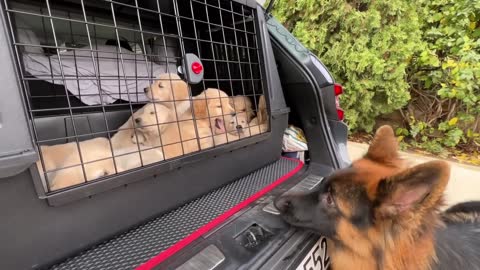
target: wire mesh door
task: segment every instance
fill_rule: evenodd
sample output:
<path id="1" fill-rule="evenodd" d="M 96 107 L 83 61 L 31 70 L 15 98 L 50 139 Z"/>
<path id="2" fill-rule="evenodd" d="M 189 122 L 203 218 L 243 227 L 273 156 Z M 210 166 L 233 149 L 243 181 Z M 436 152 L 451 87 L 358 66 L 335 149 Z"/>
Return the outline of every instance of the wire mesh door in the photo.
<path id="1" fill-rule="evenodd" d="M 97 1 L 77 0 L 5 1 L 3 6 L 9 26 L 25 100 L 40 158 L 37 165 L 47 193 L 87 183 L 91 181 L 109 178 L 113 175 L 155 164 L 247 138 L 269 130 L 269 116 L 266 103 L 257 21 L 255 9 L 233 1 L 208 0 L 175 1 Z M 200 80 L 193 82 L 195 76 L 201 76 Z"/>

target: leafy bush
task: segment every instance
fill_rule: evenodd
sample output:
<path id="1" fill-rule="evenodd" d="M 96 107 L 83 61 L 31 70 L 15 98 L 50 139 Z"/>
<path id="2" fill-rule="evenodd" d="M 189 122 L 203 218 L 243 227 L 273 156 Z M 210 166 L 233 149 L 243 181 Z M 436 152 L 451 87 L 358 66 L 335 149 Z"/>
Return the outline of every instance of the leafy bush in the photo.
<path id="1" fill-rule="evenodd" d="M 410 134 L 420 146 L 435 152 L 442 151 L 444 147 L 467 146 L 480 147 L 480 85 L 480 1 L 462 0 L 421 0 L 418 4 L 423 19 L 422 24 L 423 39 L 428 45 L 412 63 L 409 73 L 409 82 L 411 86 L 412 96 L 408 111 L 409 119 Z M 416 136 L 416 129 L 420 129 L 421 138 Z"/>
<path id="2" fill-rule="evenodd" d="M 445 148 L 460 147 L 469 151 L 479 151 L 480 145 L 480 0 L 339 0 L 278 0 L 273 13 L 299 40 L 320 57 L 332 72 L 337 80 L 345 86 L 345 94 L 341 98 L 342 105 L 346 110 L 346 119 L 351 129 L 371 131 L 377 117 L 399 109 L 404 119 L 402 123 L 396 123 L 399 128 L 396 133 L 412 145 L 436 153 L 443 152 Z"/>
<path id="3" fill-rule="evenodd" d="M 326 65 L 335 76 L 336 80 L 343 84 L 345 88 L 345 93 L 341 98 L 342 107 L 346 110 L 346 119 L 351 129 L 372 131 L 377 115 L 388 113 L 405 106 L 410 98 L 409 91 L 409 85 L 405 79 L 407 67 L 414 55 L 425 49 L 421 35 L 416 6 L 409 0 L 378 0 L 374 1 L 356 0 L 278 0 L 275 6 L 274 14 L 302 43 L 319 56 Z"/>

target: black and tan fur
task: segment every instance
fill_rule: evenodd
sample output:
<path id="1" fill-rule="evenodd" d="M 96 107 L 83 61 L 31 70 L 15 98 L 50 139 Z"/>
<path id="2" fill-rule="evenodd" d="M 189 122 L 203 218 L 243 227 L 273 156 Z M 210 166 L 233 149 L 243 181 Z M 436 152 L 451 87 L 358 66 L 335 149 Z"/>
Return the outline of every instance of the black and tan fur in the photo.
<path id="1" fill-rule="evenodd" d="M 432 161 L 409 168 L 398 154 L 398 144 L 391 127 L 383 126 L 377 132 L 368 152 L 363 158 L 352 163 L 351 167 L 340 170 L 328 177 L 313 191 L 307 194 L 285 195 L 277 199 L 275 204 L 286 221 L 295 226 L 312 230 L 329 238 L 333 244 L 329 247 L 333 270 L 375 270 L 386 269 L 390 270 L 465 269 L 480 269 L 480 203 L 472 202 L 454 207 L 443 213 L 439 210 L 443 202 L 443 194 L 449 180 L 450 172 L 449 164 L 442 161 Z"/>

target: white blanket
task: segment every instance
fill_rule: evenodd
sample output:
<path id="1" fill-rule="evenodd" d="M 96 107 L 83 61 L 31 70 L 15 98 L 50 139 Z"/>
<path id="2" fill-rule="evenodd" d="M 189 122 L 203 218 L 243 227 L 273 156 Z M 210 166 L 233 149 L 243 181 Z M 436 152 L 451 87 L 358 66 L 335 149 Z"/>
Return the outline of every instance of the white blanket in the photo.
<path id="1" fill-rule="evenodd" d="M 87 50 L 68 51 L 60 54 L 60 60 L 57 55 L 47 56 L 23 53 L 23 61 L 26 71 L 32 75 L 54 84 L 66 84 L 68 91 L 77 97 L 84 103 L 88 105 L 113 103 L 118 99 L 135 102 L 147 101 L 147 98 L 142 90 L 152 82 L 148 78 L 154 78 L 163 73 L 176 71 L 176 64 L 170 64 L 169 69 L 165 67 L 145 60 L 142 55 L 122 54 L 123 63 L 115 46 L 98 46 L 97 50 L 102 52 L 94 52 L 92 57 L 92 52 Z M 66 79 L 62 80 L 62 73 L 60 67 L 61 62 L 63 69 L 63 75 Z M 53 75 L 55 79 L 48 79 Z"/>
<path id="2" fill-rule="evenodd" d="M 134 53 L 122 48 L 122 55 L 118 51 L 118 47 L 104 45 L 95 47 L 96 52 L 91 52 L 88 47 L 73 51 L 60 52 L 60 62 L 57 54 L 48 57 L 40 53 L 41 50 L 23 52 L 23 60 L 25 71 L 34 76 L 54 84 L 66 85 L 68 91 L 79 98 L 84 104 L 91 105 L 112 103 L 119 99 L 134 102 L 142 102 L 148 100 L 144 93 L 143 89 L 151 83 L 151 78 L 156 78 L 160 74 L 169 72 L 176 73 L 176 63 L 170 63 L 168 67 L 146 61 L 143 55 Z M 23 33 L 25 38 L 31 42 L 33 32 L 27 30 Z M 62 79 L 61 65 L 63 69 L 63 75 L 66 79 Z M 51 79 L 52 74 L 56 79 Z"/>

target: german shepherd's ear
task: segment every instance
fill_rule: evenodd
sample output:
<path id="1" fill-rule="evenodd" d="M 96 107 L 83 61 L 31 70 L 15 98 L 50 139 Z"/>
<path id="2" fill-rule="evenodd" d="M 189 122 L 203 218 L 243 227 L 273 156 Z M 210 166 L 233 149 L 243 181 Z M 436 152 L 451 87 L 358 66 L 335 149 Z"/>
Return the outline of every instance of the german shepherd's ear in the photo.
<path id="1" fill-rule="evenodd" d="M 377 129 L 375 135 L 366 155 L 367 158 L 374 161 L 385 164 L 392 163 L 398 159 L 398 142 L 394 134 L 392 127 L 385 125 Z"/>
<path id="2" fill-rule="evenodd" d="M 441 161 L 431 161 L 411 168 L 404 171 L 397 175 L 380 181 L 377 187 L 377 191 L 374 204 L 376 216 L 382 218 L 394 218 L 405 213 L 409 213 L 428 210 L 436 207 L 440 202 L 444 191 L 448 182 L 450 174 L 450 168 L 447 162 Z"/>

